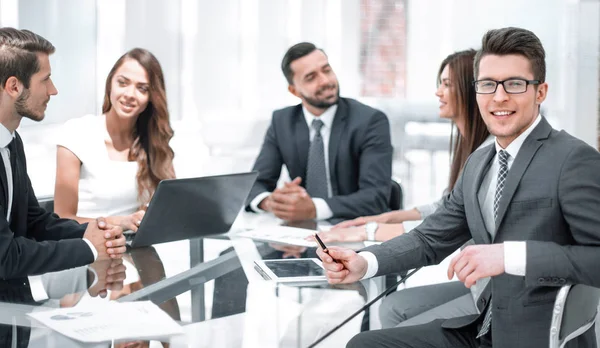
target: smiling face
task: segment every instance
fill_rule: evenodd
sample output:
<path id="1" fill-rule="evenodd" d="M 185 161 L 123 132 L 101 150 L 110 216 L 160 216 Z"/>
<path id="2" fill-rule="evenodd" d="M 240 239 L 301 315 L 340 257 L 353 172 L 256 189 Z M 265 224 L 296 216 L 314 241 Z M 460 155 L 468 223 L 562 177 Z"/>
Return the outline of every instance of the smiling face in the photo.
<path id="1" fill-rule="evenodd" d="M 439 84 L 437 90 L 435 94 L 439 99 L 439 116 L 442 118 L 452 119 L 456 116 L 454 90 L 450 76 L 451 71 L 449 65 L 446 65 L 443 70 L 440 76 Z"/>
<path id="2" fill-rule="evenodd" d="M 38 63 L 40 68 L 38 72 L 32 75 L 30 82 L 29 88 L 24 90 L 15 102 L 15 111 L 20 115 L 35 121 L 39 121 L 43 120 L 47 106 L 51 96 L 56 95 L 58 92 L 53 83 L 50 76 L 51 72 L 49 58 L 48 54 L 42 53 L 37 53 Z"/>
<path id="3" fill-rule="evenodd" d="M 325 54 L 320 50 L 315 50 L 309 54 L 293 61 L 290 66 L 293 72 L 293 84 L 289 86 L 289 91 L 296 96 L 300 98 L 307 109 L 317 116 L 321 114 L 328 108 L 338 102 L 339 96 L 339 87 L 337 78 L 331 67 Z"/>
<path id="4" fill-rule="evenodd" d="M 120 67 L 116 71 L 112 78 L 110 96 L 111 107 L 120 118 L 136 118 L 148 107 L 150 92 L 149 87 L 148 75 L 144 68 L 134 59 L 126 59 Z"/>
<path id="5" fill-rule="evenodd" d="M 495 94 L 477 94 L 477 102 L 484 121 L 490 133 L 496 136 L 499 144 L 505 148 L 534 122 L 539 112 L 539 105 L 545 100 L 548 86 L 545 82 L 536 86 L 528 84 L 526 92 L 519 94 L 507 94 L 502 85 L 498 85 Z M 477 80 L 489 79 L 497 81 L 502 81 L 512 78 L 518 78 L 528 80 L 534 80 L 534 76 L 528 59 L 521 55 L 485 55 L 480 60 Z"/>

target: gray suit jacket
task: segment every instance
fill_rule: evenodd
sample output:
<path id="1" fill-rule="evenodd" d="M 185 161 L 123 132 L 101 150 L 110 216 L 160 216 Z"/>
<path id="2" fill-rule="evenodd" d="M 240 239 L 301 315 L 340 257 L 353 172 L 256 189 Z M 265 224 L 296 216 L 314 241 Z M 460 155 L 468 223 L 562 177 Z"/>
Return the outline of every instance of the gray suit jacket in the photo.
<path id="1" fill-rule="evenodd" d="M 390 127 L 386 115 L 380 111 L 349 98 L 340 98 L 332 126 L 329 142 L 329 169 L 333 196 L 325 200 L 331 209 L 335 218 L 351 219 L 360 216 L 373 215 L 388 211 L 391 189 L 391 167 L 393 150 L 390 138 Z M 308 155 L 310 142 L 308 129 L 301 104 L 274 111 L 271 124 L 267 131 L 260 153 L 252 170 L 259 171 L 259 176 L 249 195 L 247 205 L 259 194 L 265 192 L 272 192 L 275 188 L 281 172 L 282 165 L 286 165 L 292 179 L 296 177 L 302 177 L 302 187 L 305 183 Z"/>
<path id="2" fill-rule="evenodd" d="M 439 263 L 470 238 L 477 244 L 501 243 L 505 241 L 526 241 L 526 277 L 503 274 L 492 278 L 476 304 L 482 312 L 491 298 L 493 347 L 547 347 L 554 300 L 560 285 L 581 283 L 600 288 L 600 273 L 597 268 L 600 262 L 600 154 L 592 147 L 562 131 L 553 130 L 543 118 L 523 144 L 508 174 L 499 207 L 496 224 L 497 232 L 493 241 L 485 227 L 477 195 L 479 187 L 495 153 L 495 149 L 492 145 L 475 152 L 470 156 L 452 193 L 446 197 L 442 206 L 414 230 L 380 245 L 365 249 L 375 254 L 379 263 L 378 275 Z M 446 320 L 443 326 L 447 328 L 459 328 L 468 325 L 481 325 L 482 314 L 473 316 Z M 593 329 L 571 342 L 571 347 L 596 347 Z"/>

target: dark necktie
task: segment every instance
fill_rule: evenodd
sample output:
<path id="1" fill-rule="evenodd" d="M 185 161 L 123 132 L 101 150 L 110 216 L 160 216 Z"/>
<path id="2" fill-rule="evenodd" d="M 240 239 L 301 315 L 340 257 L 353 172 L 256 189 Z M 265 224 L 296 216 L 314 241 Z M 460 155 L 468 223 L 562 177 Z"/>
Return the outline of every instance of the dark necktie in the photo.
<path id="1" fill-rule="evenodd" d="M 324 143 L 321 133 L 321 129 L 324 125 L 322 121 L 318 119 L 312 121 L 311 127 L 315 130 L 315 134 L 309 148 L 306 181 L 306 189 L 308 194 L 313 198 L 328 198 L 328 190 L 327 181 L 324 152 Z"/>
<path id="2" fill-rule="evenodd" d="M 15 204 L 16 200 L 15 197 L 17 197 L 20 187 L 20 183 L 19 170 L 16 159 L 17 157 L 17 151 L 16 140 L 14 137 L 13 140 L 8 144 L 10 162 L 11 166 L 13 183 L 12 198 L 11 215 L 15 214 Z"/>
<path id="3" fill-rule="evenodd" d="M 498 153 L 499 168 L 497 178 L 497 182 L 495 195 L 494 200 L 494 220 L 497 220 L 497 215 L 499 203 L 500 199 L 501 199 L 506 178 L 508 171 L 508 159 L 510 155 L 504 150 L 500 150 Z M 490 304 L 487 309 L 482 326 L 476 338 L 478 338 L 484 335 L 489 331 L 491 324 L 492 317 L 491 300 Z"/>

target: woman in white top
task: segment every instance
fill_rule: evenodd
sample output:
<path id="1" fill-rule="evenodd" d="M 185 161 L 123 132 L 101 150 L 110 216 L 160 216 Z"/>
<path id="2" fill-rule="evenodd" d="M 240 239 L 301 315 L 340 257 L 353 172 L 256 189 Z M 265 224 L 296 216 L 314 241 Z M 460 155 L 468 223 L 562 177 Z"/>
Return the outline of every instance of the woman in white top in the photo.
<path id="1" fill-rule="evenodd" d="M 109 223 L 120 226 L 124 229 L 136 231 L 143 216 L 145 208 L 160 181 L 175 177 L 173 166 L 174 152 L 168 144 L 174 133 L 170 125 L 163 72 L 156 57 L 145 49 L 135 48 L 118 59 L 107 77 L 102 115 L 88 115 L 65 123 L 63 135 L 57 147 L 57 168 L 54 199 L 55 211 L 61 217 L 74 219 L 82 223 L 99 216 L 106 216 Z"/>
<path id="2" fill-rule="evenodd" d="M 455 135 L 451 136 L 451 163 L 449 183 L 447 193 L 452 190 L 469 155 L 479 148 L 492 143 L 494 138 L 490 135 L 478 109 L 475 92 L 472 85 L 473 77 L 473 60 L 476 52 L 472 49 L 451 54 L 442 62 L 438 74 L 438 86 L 436 94 L 440 102 L 439 113 L 440 117 L 450 119 L 453 125 L 452 133 L 458 130 Z M 404 232 L 402 222 L 420 220 L 433 213 L 441 203 L 441 199 L 434 202 L 408 210 L 401 210 L 389 212 L 378 215 L 358 218 L 340 223 L 327 232 L 322 232 L 318 235 L 326 242 L 343 241 L 362 241 L 367 240 L 367 233 L 365 228 L 355 228 L 370 222 L 378 222 L 378 227 L 375 232 L 375 240 L 380 241 L 388 240 Z"/>

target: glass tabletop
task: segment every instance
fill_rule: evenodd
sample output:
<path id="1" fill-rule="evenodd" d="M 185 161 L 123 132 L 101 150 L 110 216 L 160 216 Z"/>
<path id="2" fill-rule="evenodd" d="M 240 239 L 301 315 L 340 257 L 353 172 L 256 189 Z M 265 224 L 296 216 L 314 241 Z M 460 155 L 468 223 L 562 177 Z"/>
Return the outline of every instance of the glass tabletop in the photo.
<path id="1" fill-rule="evenodd" d="M 94 304 L 101 306 L 108 301 L 122 302 L 151 300 L 184 327 L 185 334 L 170 338 L 169 347 L 255 347 L 307 347 L 383 291 L 383 279 L 377 278 L 341 286 L 332 286 L 324 282 L 298 286 L 266 281 L 254 268 L 254 260 L 306 257 L 316 257 L 315 249 L 254 241 L 246 238 L 236 237 L 236 232 L 268 225 L 277 225 L 283 223 L 269 216 L 241 213 L 230 233 L 127 250 L 122 262 L 97 262 L 89 266 L 43 275 L 36 281 L 42 284 L 48 299 L 40 302 L 33 301 L 29 282 L 25 280 L 0 281 L 0 346 L 31 346 L 47 347 L 88 346 L 51 331 L 30 319 L 26 314 L 35 311 Z M 362 329 L 372 328 L 374 317 L 362 314 L 345 324 L 342 328 L 322 342 L 317 347 L 341 346 Z M 117 347 L 167 346 L 153 341 L 116 343 Z M 315 222 L 303 222 L 298 227 L 315 229 Z"/>

